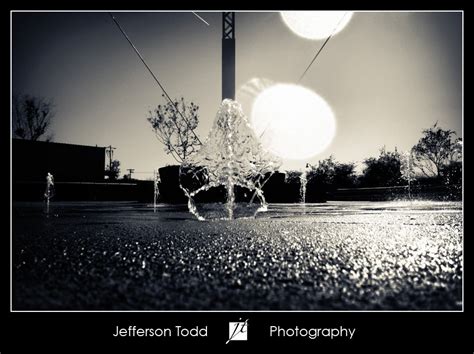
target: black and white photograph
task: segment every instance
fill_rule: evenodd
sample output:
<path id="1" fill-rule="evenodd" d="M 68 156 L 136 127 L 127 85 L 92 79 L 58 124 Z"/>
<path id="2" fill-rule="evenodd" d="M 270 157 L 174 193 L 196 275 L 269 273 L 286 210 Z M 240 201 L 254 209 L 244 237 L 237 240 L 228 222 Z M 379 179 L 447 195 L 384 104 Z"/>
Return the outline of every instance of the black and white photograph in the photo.
<path id="1" fill-rule="evenodd" d="M 15 10 L 10 12 L 11 98 L 10 136 L 11 154 L 11 259 L 10 312 L 141 312 L 234 313 L 228 324 L 247 329 L 247 318 L 239 318 L 239 312 L 246 312 L 251 337 L 252 313 L 464 312 L 463 138 L 464 134 L 464 11 L 355 11 L 81 10 Z M 228 342 L 247 341 L 246 333 L 229 330 Z M 291 336 L 276 325 L 271 327 L 269 336 Z M 126 336 L 137 330 L 130 326 Z M 292 334 L 303 336 L 302 328 Z"/>

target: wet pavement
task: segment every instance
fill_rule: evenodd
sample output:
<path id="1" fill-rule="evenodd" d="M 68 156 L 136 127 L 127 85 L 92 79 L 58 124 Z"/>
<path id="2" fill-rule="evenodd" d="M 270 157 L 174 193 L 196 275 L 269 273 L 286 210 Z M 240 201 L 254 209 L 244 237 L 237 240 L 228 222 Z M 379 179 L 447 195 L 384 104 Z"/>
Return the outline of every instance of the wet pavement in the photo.
<path id="1" fill-rule="evenodd" d="M 128 203 L 70 203 L 52 202 L 47 216 L 42 203 L 14 203 L 12 209 L 13 231 L 13 310 L 434 310 L 460 310 L 462 299 L 462 211 L 460 202 L 401 202 L 332 202 L 311 205 L 287 204 L 270 205 L 269 210 L 253 219 L 225 220 L 200 222 L 187 212 L 186 206 L 159 205 L 155 214 L 151 205 Z"/>

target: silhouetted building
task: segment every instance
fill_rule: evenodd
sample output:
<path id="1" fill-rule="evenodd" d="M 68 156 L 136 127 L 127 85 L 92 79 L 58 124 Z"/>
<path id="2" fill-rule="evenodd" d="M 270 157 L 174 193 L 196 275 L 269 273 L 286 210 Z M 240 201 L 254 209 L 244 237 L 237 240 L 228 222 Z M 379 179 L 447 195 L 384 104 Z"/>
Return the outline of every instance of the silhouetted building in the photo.
<path id="1" fill-rule="evenodd" d="M 44 182 L 48 171 L 54 176 L 55 181 L 68 182 L 85 182 L 104 181 L 105 159 L 105 147 L 100 147 L 88 146 L 49 142 L 24 140 L 20 139 L 12 139 L 12 176 L 13 182 Z"/>

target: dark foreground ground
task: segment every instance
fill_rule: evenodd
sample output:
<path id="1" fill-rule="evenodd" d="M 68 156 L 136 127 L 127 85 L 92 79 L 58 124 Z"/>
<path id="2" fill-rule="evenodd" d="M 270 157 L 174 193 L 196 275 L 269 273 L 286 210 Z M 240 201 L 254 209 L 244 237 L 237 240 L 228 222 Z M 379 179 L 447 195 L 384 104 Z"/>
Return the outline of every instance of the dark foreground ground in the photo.
<path id="1" fill-rule="evenodd" d="M 242 310 L 460 310 L 462 302 L 462 212 L 460 203 L 434 202 L 337 202 L 315 205 L 274 205 L 255 219 L 201 222 L 194 220 L 185 207 L 160 206 L 155 214 L 150 206 L 120 203 L 52 203 L 48 218 L 41 203 L 13 203 L 13 224 L 13 310 Z"/>

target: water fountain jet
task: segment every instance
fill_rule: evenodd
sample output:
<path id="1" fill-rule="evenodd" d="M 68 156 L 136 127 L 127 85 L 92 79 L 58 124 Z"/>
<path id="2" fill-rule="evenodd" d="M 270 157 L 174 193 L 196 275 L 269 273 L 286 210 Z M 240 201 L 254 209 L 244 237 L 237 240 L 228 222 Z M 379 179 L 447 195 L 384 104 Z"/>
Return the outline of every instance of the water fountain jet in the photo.
<path id="1" fill-rule="evenodd" d="M 304 204 L 306 203 L 306 198 L 307 180 L 308 172 L 309 172 L 311 168 L 310 168 L 309 164 L 306 164 L 306 166 L 302 171 L 300 177 L 300 202 Z"/>
<path id="2" fill-rule="evenodd" d="M 54 178 L 52 174 L 48 172 L 46 178 L 46 189 L 44 195 L 44 196 L 46 203 L 46 214 L 49 214 L 50 200 L 53 197 L 54 193 Z"/>
<path id="3" fill-rule="evenodd" d="M 161 181 L 159 171 L 158 169 L 154 169 L 154 195 L 153 202 L 154 212 L 156 212 L 157 202 L 159 195 L 159 184 Z"/>
<path id="4" fill-rule="evenodd" d="M 411 192 L 411 184 L 414 179 L 413 160 L 412 154 L 411 151 L 409 152 L 405 152 L 401 154 L 400 168 L 402 176 L 407 182 L 408 198 L 410 200 L 412 199 Z"/>
<path id="5" fill-rule="evenodd" d="M 188 199 L 188 207 L 190 212 L 200 220 L 213 219 L 231 219 L 243 217 L 253 217 L 260 211 L 265 210 L 266 204 L 262 188 L 264 178 L 277 170 L 281 164 L 280 160 L 262 148 L 238 102 L 225 98 L 218 111 L 213 126 L 205 142 L 199 151 L 187 159 L 180 167 L 180 185 Z M 258 203 L 254 202 L 255 195 Z"/>

